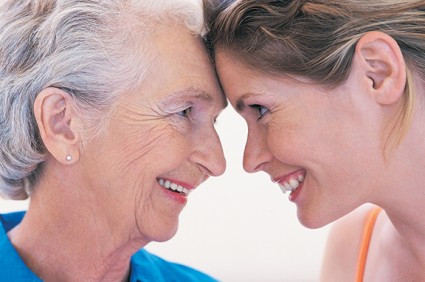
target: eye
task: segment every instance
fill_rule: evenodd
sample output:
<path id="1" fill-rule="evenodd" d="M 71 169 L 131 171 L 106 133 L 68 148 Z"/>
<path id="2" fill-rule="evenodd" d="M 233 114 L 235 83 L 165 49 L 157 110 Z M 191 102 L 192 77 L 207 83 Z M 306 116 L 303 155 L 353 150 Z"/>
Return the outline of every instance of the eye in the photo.
<path id="1" fill-rule="evenodd" d="M 269 112 L 269 109 L 268 108 L 261 105 L 255 104 L 249 106 L 251 107 L 251 108 L 255 110 L 258 114 L 258 119 L 256 120 L 260 120 L 263 116 Z"/>
<path id="2" fill-rule="evenodd" d="M 189 118 L 189 116 L 192 110 L 192 107 L 189 107 L 181 111 L 177 112 L 177 116 L 178 115 L 185 118 Z"/>

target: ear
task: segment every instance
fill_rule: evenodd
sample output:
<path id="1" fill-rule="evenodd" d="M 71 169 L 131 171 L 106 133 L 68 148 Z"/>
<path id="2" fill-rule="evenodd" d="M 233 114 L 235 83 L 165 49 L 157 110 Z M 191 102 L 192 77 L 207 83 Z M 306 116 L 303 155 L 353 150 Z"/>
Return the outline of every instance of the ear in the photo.
<path id="1" fill-rule="evenodd" d="M 68 93 L 60 89 L 52 87 L 41 90 L 35 100 L 34 107 L 34 113 L 41 137 L 46 148 L 56 160 L 63 164 L 73 164 L 79 159 L 79 144 L 80 136 L 73 128 L 73 122 L 75 122 L 76 117 L 71 103 L 72 99 Z"/>
<path id="2" fill-rule="evenodd" d="M 360 65 L 364 67 L 364 76 L 369 82 L 369 89 L 376 101 L 380 104 L 391 104 L 395 103 L 401 99 L 403 95 L 406 83 L 406 73 L 405 62 L 399 46 L 393 38 L 383 32 L 373 31 L 364 34 L 357 43 L 354 58 L 360 61 Z"/>

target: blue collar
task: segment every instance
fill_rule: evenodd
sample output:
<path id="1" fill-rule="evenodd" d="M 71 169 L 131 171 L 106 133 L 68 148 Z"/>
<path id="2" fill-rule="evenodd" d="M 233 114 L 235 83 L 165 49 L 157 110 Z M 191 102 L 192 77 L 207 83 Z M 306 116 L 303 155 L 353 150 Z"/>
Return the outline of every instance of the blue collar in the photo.
<path id="1" fill-rule="evenodd" d="M 149 282 L 161 282 L 180 281 L 207 282 L 218 281 L 213 278 L 192 268 L 179 264 L 169 262 L 157 256 L 150 253 L 143 249 L 141 249 L 131 257 L 130 266 L 130 282 L 136 282 L 140 281 Z M 20 223 L 25 215 L 25 211 L 0 215 L 0 281 L 23 281 L 38 282 L 42 281 L 27 267 L 7 236 L 7 232 Z"/>
<path id="2" fill-rule="evenodd" d="M 0 281 L 42 281 L 27 267 L 22 259 L 11 243 L 6 233 L 15 226 L 20 223 L 25 213 L 23 212 L 17 212 L 15 213 L 6 214 L 0 216 L 0 271 Z"/>

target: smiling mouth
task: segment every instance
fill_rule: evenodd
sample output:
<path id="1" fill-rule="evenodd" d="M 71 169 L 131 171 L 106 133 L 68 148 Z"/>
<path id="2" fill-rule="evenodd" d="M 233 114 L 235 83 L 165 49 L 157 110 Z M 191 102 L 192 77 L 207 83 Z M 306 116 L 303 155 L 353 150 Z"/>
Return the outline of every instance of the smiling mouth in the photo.
<path id="1" fill-rule="evenodd" d="M 300 175 L 296 178 L 291 178 L 287 181 L 278 184 L 280 188 L 284 194 L 288 191 L 288 192 L 292 192 L 295 191 L 304 180 L 305 177 L 302 175 Z"/>
<path id="2" fill-rule="evenodd" d="M 161 186 L 170 191 L 181 195 L 188 196 L 191 191 L 191 190 L 182 186 L 172 182 L 168 180 L 160 179 L 158 179 L 158 182 Z"/>

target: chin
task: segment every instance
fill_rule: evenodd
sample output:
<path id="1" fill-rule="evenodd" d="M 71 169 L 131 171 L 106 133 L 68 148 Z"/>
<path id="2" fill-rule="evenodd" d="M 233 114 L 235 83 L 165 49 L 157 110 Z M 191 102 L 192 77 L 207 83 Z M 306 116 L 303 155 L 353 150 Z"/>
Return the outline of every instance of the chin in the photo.
<path id="1" fill-rule="evenodd" d="M 169 240 L 173 238 L 176 234 L 178 230 L 178 222 L 174 225 L 165 227 L 155 234 L 152 235 L 152 241 L 159 242 L 164 242 Z"/>
<path id="2" fill-rule="evenodd" d="M 317 229 L 325 226 L 332 222 L 333 221 L 327 221 L 322 218 L 324 217 L 321 217 L 316 214 L 310 214 L 304 213 L 299 210 L 298 211 L 297 216 L 300 223 L 301 224 L 305 227 L 311 229 Z"/>
<path id="3" fill-rule="evenodd" d="M 153 241 L 158 242 L 165 242 L 171 239 L 175 236 L 176 232 L 172 233 L 174 234 L 167 234 L 169 235 L 159 237 L 155 240 Z"/>

